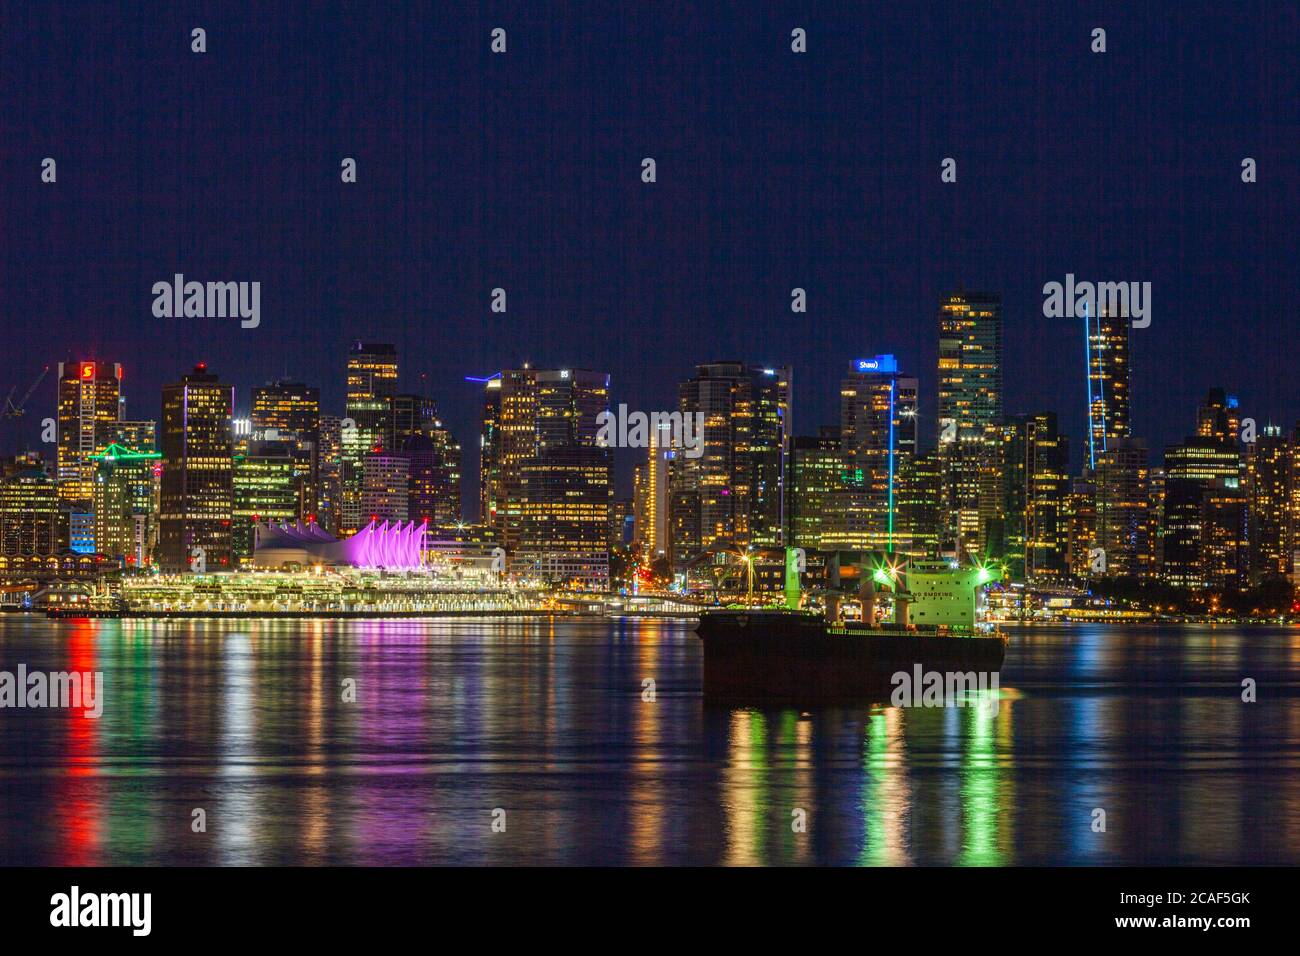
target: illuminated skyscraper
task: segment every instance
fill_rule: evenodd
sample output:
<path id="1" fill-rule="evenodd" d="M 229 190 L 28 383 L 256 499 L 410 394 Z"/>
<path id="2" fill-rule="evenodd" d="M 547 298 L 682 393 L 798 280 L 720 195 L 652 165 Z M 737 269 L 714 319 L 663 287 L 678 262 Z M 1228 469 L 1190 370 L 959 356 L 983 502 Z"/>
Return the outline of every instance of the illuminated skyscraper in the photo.
<path id="1" fill-rule="evenodd" d="M 678 409 L 683 416 L 703 415 L 703 454 L 695 458 L 675 453 L 670 474 L 670 518 L 674 564 L 679 568 L 704 552 L 716 548 L 742 549 L 772 547 L 783 545 L 785 472 L 791 421 L 792 378 L 789 367 L 764 367 L 735 362 L 721 362 L 697 366 L 696 375 L 679 386 Z"/>
<path id="2" fill-rule="evenodd" d="M 252 389 L 251 438 L 256 441 L 285 443 L 293 462 L 293 481 L 298 494 L 295 519 L 306 520 L 317 512 L 319 504 L 320 440 L 320 406 L 318 389 L 301 383 L 280 381 Z"/>
<path id="3" fill-rule="evenodd" d="M 790 526 L 790 545 L 807 550 L 823 549 L 827 529 L 833 518 L 831 511 L 837 492 L 843 487 L 845 466 L 838 429 L 824 428 L 818 436 L 797 436 L 792 439 L 788 472 L 789 487 L 788 519 Z"/>
<path id="4" fill-rule="evenodd" d="M 88 507 L 93 494 L 94 463 L 90 457 L 99 450 L 97 443 L 105 428 L 122 419 L 121 381 L 123 372 L 119 363 L 82 362 L 58 364 L 58 447 L 57 470 L 61 498 Z"/>
<path id="5" fill-rule="evenodd" d="M 1004 428 L 1004 441 L 1005 515 L 1004 554 L 1013 578 L 1039 583 L 1062 579 L 1068 572 L 1068 440 L 1059 430 L 1055 413 L 1046 412 L 1012 417 Z"/>
<path id="6" fill-rule="evenodd" d="M 96 551 L 129 567 L 142 568 L 148 565 L 157 539 L 161 454 L 150 449 L 142 451 L 111 443 L 103 452 L 91 457 L 96 463 L 93 503 Z"/>
<path id="7" fill-rule="evenodd" d="M 480 455 L 479 478 L 479 519 L 482 524 L 497 527 L 498 495 L 500 491 L 500 477 L 499 464 L 501 452 L 500 416 L 501 412 L 501 377 L 499 374 L 483 380 L 484 392 L 482 423 L 479 439 Z"/>
<path id="8" fill-rule="evenodd" d="M 1233 444 L 1215 437 L 1196 436 L 1165 450 L 1165 485 L 1162 578 L 1169 584 L 1190 589 L 1219 585 L 1238 576 L 1237 569 L 1245 566 L 1244 491 L 1241 486 L 1241 458 Z"/>
<path id="9" fill-rule="evenodd" d="M 398 378 L 398 365 L 395 345 L 356 342 L 348 355 L 346 382 L 346 414 L 341 426 L 343 499 L 341 519 L 345 533 L 353 533 L 366 523 L 361 502 L 363 475 L 362 461 L 367 454 L 380 450 L 390 449 L 393 443 L 394 413 L 393 404 Z"/>
<path id="10" fill-rule="evenodd" d="M 305 476 L 300 470 L 300 461 L 295 455 L 295 445 L 291 440 L 250 441 L 247 454 L 234 455 L 233 472 L 232 542 L 238 561 L 242 564 L 252 563 L 255 541 L 254 527 L 259 523 L 284 521 L 294 523 L 301 519 L 300 509 L 301 489 Z"/>
<path id="11" fill-rule="evenodd" d="M 1002 502 L 997 459 L 1001 446 L 1002 399 L 1002 326 L 1000 297 L 981 293 L 954 293 L 942 297 L 938 315 L 939 350 L 938 451 L 943 470 L 943 506 L 946 540 L 953 542 L 959 555 L 984 551 L 989 547 L 990 523 L 999 521 Z"/>
<path id="12" fill-rule="evenodd" d="M 635 541 L 646 560 L 655 560 L 668 554 L 668 477 L 671 440 L 670 432 L 666 428 L 659 432 L 651 431 L 646 460 L 637 467 L 634 499 Z"/>
<path id="13" fill-rule="evenodd" d="M 840 439 L 846 470 L 860 476 L 867 513 L 865 517 L 869 547 L 882 550 L 894 550 L 895 503 L 898 474 L 916 455 L 917 378 L 900 375 L 894 355 L 879 355 L 852 363 L 849 375 L 841 382 Z"/>
<path id="14" fill-rule="evenodd" d="M 1146 445 L 1141 440 L 1125 437 L 1109 436 L 1105 451 L 1098 451 L 1094 476 L 1096 495 L 1095 507 L 1096 539 L 1105 556 L 1104 576 L 1133 578 L 1151 576 L 1155 571 L 1151 564 L 1153 527 L 1149 483 L 1149 457 Z"/>
<path id="15" fill-rule="evenodd" d="M 1291 496 L 1292 447 L 1279 426 L 1265 425 L 1255 442 L 1248 446 L 1247 467 L 1250 507 L 1249 543 L 1251 556 L 1251 577 L 1254 582 L 1275 578 L 1284 578 L 1292 571 L 1289 538 L 1289 507 Z"/>
<path id="16" fill-rule="evenodd" d="M 363 477 L 361 507 L 363 524 L 375 521 L 382 523 L 408 520 L 410 499 L 409 486 L 410 460 L 404 453 L 379 451 L 367 454 L 363 460 Z"/>
<path id="17" fill-rule="evenodd" d="M 0 479 L 0 554 L 8 558 L 37 555 L 42 556 L 58 555 L 69 546 L 65 506 L 61 503 L 56 483 L 39 468 L 27 468 Z"/>
<path id="18" fill-rule="evenodd" d="M 1086 347 L 1089 432 L 1088 437 L 1088 467 L 1096 467 L 1097 456 L 1106 451 L 1114 440 L 1130 437 L 1130 403 L 1129 318 L 1111 314 L 1103 308 L 1101 315 L 1086 317 Z"/>
<path id="19" fill-rule="evenodd" d="M 209 571 L 229 570 L 232 565 L 233 454 L 232 441 L 233 386 L 224 384 L 202 364 L 176 384 L 164 386 L 162 399 L 163 411 L 161 439 L 162 469 L 160 500 L 160 532 L 157 562 L 165 571 L 184 571 L 201 565 Z"/>
<path id="20" fill-rule="evenodd" d="M 612 490 L 611 451 L 597 444 L 601 414 L 609 407 L 609 375 L 579 368 L 547 370 L 525 368 L 507 371 L 487 382 L 484 429 L 485 481 L 489 513 L 514 569 L 560 581 L 579 580 L 590 586 L 605 588 L 609 581 L 608 539 Z"/>

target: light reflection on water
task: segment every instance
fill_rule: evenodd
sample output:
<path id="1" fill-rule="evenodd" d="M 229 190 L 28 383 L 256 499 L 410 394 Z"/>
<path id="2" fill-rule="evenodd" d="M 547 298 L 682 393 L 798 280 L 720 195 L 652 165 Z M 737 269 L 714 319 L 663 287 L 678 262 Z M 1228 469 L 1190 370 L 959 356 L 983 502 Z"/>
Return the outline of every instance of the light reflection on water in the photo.
<path id="1" fill-rule="evenodd" d="M 99 670 L 108 684 L 101 720 L 59 710 L 0 710 L 0 864 L 48 864 L 754 864 L 1300 863 L 1300 636 L 1291 630 L 1061 628 L 1013 632 L 996 714 L 976 706 L 900 709 L 886 703 L 828 707 L 740 707 L 706 703 L 700 695 L 700 646 L 690 629 L 672 622 L 525 621 L 51 621 L 30 615 L 0 615 L 0 670 Z M 1258 703 L 1242 704 L 1240 686 L 1246 676 L 1258 682 Z M 1106 810 L 1106 833 L 1092 832 L 1093 809 Z M 206 812 L 207 833 L 190 829 L 196 807 Z M 506 833 L 492 832 L 493 809 L 505 810 Z M 356 681 L 356 703 L 342 702 L 345 679 Z M 801 812 L 807 832 L 791 826 Z"/>

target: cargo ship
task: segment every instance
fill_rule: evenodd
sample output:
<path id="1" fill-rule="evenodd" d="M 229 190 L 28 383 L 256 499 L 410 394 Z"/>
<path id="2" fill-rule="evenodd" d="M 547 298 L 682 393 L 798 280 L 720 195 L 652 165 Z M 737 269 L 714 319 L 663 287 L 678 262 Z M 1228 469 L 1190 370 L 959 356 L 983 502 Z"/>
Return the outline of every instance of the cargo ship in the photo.
<path id="1" fill-rule="evenodd" d="M 787 554 L 785 608 L 730 608 L 702 613 L 697 633 L 703 644 L 705 698 L 807 700 L 883 699 L 889 695 L 895 673 L 924 671 L 997 672 L 1004 661 L 1006 636 L 980 620 L 979 597 L 984 586 L 1001 577 L 999 568 L 934 559 L 894 564 L 889 558 L 861 571 L 858 599 L 834 591 L 820 595 L 820 610 L 803 609 L 793 555 Z M 882 621 L 880 587 L 892 595 L 893 621 Z M 859 604 L 859 620 L 844 620 L 846 604 Z"/>

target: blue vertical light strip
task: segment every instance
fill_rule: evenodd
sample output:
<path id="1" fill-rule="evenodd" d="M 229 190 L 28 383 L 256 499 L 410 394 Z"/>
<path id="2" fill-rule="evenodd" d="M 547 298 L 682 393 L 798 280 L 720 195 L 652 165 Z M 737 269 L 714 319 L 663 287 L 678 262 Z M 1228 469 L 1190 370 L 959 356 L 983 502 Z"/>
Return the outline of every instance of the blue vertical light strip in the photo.
<path id="1" fill-rule="evenodd" d="M 890 378 L 889 442 L 889 475 L 888 498 L 888 550 L 891 554 L 893 550 L 894 504 L 895 442 L 895 395 L 896 379 Z"/>
<path id="2" fill-rule="evenodd" d="M 1091 384 L 1090 320 L 1086 302 L 1084 311 L 1085 327 L 1085 378 L 1087 389 L 1087 413 L 1090 468 L 1095 470 L 1095 444 L 1093 422 L 1093 402 Z"/>

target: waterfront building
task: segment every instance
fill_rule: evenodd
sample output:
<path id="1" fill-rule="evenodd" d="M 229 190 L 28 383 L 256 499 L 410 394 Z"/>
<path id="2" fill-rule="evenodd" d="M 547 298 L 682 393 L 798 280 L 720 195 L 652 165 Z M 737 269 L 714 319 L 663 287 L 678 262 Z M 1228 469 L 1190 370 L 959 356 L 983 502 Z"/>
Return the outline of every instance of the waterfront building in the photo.
<path id="1" fill-rule="evenodd" d="M 845 470 L 860 476 L 865 512 L 863 522 L 867 532 L 867 545 L 873 549 L 894 551 L 897 475 L 916 456 L 916 420 L 918 384 L 916 378 L 900 375 L 894 355 L 878 355 L 871 359 L 855 360 L 840 387 L 840 438 Z"/>
<path id="2" fill-rule="evenodd" d="M 320 435 L 321 423 L 319 389 L 299 382 L 278 381 L 252 389 L 251 436 L 252 441 L 285 443 L 293 463 L 293 476 L 298 495 L 296 517 L 306 520 L 318 511 L 320 494 Z"/>
<path id="3" fill-rule="evenodd" d="M 1153 528 L 1151 516 L 1149 481 L 1149 457 L 1146 445 L 1141 440 L 1125 437 L 1109 436 L 1104 450 L 1098 452 L 1094 477 L 1096 493 L 1096 539 L 1105 556 L 1105 577 L 1150 577 L 1157 570 L 1151 565 Z"/>
<path id="4" fill-rule="evenodd" d="M 257 440 L 249 442 L 247 453 L 234 455 L 233 467 L 232 546 L 241 566 L 250 563 L 253 557 L 255 525 L 262 521 L 300 521 L 300 504 L 303 482 L 311 479 L 300 468 L 301 462 L 294 442 L 289 440 Z"/>
<path id="5" fill-rule="evenodd" d="M 377 451 L 367 454 L 362 461 L 362 488 L 360 505 L 367 522 L 403 522 L 409 519 L 410 491 L 409 487 L 410 461 L 405 453 Z"/>
<path id="6" fill-rule="evenodd" d="M 1249 540 L 1251 578 L 1254 583 L 1270 579 L 1287 577 L 1291 569 L 1289 533 L 1289 508 L 1291 496 L 1292 446 L 1279 426 L 1268 424 L 1247 448 L 1247 470 L 1249 494 Z"/>
<path id="7" fill-rule="evenodd" d="M 363 525 L 365 512 L 362 502 L 364 477 L 363 461 L 368 454 L 393 449 L 394 403 L 398 374 L 397 350 L 392 344 L 355 342 L 347 357 L 346 378 L 346 414 L 341 426 L 342 491 L 341 522 L 345 533 L 351 533 Z"/>
<path id="8" fill-rule="evenodd" d="M 93 494 L 93 479 L 95 466 L 90 457 L 99 450 L 98 440 L 103 436 L 103 428 L 123 419 L 121 389 L 122 369 L 120 364 L 89 361 L 76 362 L 60 362 L 58 367 L 57 420 L 57 475 L 60 493 L 64 500 L 84 505 L 86 511 Z"/>
<path id="9" fill-rule="evenodd" d="M 0 480 L 0 554 L 6 557 L 55 556 L 68 549 L 68 524 L 65 507 L 61 501 L 58 484 L 40 469 L 28 468 L 11 474 Z"/>
<path id="10" fill-rule="evenodd" d="M 143 568 L 150 565 L 157 538 L 160 482 L 162 473 L 161 454 L 149 448 L 141 450 L 114 443 L 92 457 L 96 464 L 94 483 L 94 537 L 97 552 L 128 567 Z"/>
<path id="11" fill-rule="evenodd" d="M 831 508 L 837 492 L 843 487 L 845 467 L 838 429 L 826 427 L 817 436 L 796 436 L 790 440 L 788 521 L 790 526 L 789 539 L 792 546 L 810 551 L 823 549 L 828 528 L 834 518 Z"/>
<path id="12" fill-rule="evenodd" d="M 1237 529 L 1238 518 L 1245 512 L 1236 499 L 1244 499 L 1241 478 L 1241 458 L 1233 443 L 1219 437 L 1198 436 L 1187 439 L 1183 444 L 1166 448 L 1164 457 L 1165 489 L 1162 544 L 1162 577 L 1167 584 L 1194 589 L 1208 587 L 1215 580 L 1222 581 L 1236 576 L 1235 569 L 1247 562 L 1235 552 L 1244 539 L 1244 528 Z"/>
<path id="13" fill-rule="evenodd" d="M 666 557 L 668 553 L 669 524 L 668 489 L 669 460 L 673 453 L 669 429 L 651 430 L 645 461 L 637 466 L 634 485 L 634 542 L 647 562 Z"/>
<path id="14" fill-rule="evenodd" d="M 612 494 L 611 450 L 597 444 L 601 414 L 609 408 L 609 375 L 585 369 L 535 369 L 529 367 L 504 371 L 485 383 L 484 454 L 489 458 L 481 473 L 487 484 L 485 497 L 491 522 L 500 535 L 512 569 L 560 581 L 580 580 L 588 587 L 607 588 L 609 581 L 608 535 Z"/>
<path id="15" fill-rule="evenodd" d="M 1002 483 L 997 480 L 1003 410 L 1002 319 L 1000 296 L 960 292 L 942 296 L 938 314 L 938 451 L 943 470 L 943 501 L 944 535 L 958 554 L 969 555 L 988 551 L 991 536 L 991 524 L 1001 519 Z"/>
<path id="16" fill-rule="evenodd" d="M 1059 430 L 1055 413 L 1045 412 L 1011 417 L 1003 430 L 1004 526 L 1004 547 L 1002 552 L 1012 579 L 1041 583 L 1059 582 L 1068 574 L 1068 440 Z"/>
<path id="17" fill-rule="evenodd" d="M 702 415 L 703 431 L 702 453 L 697 458 L 675 453 L 670 473 L 670 514 L 674 566 L 680 570 L 706 552 L 718 549 L 748 550 L 784 545 L 785 472 L 791 426 L 792 377 L 789 367 L 765 367 L 736 362 L 716 362 L 697 366 L 695 375 L 678 387 L 678 410 L 684 417 Z"/>
<path id="18" fill-rule="evenodd" d="M 233 454 L 232 443 L 233 387 L 220 381 L 203 363 L 175 384 L 164 386 L 162 398 L 163 413 L 161 432 L 162 473 L 160 486 L 158 564 L 167 571 L 181 571 L 201 566 L 208 571 L 228 570 L 232 565 Z"/>

